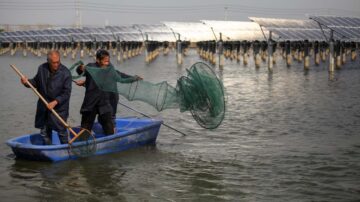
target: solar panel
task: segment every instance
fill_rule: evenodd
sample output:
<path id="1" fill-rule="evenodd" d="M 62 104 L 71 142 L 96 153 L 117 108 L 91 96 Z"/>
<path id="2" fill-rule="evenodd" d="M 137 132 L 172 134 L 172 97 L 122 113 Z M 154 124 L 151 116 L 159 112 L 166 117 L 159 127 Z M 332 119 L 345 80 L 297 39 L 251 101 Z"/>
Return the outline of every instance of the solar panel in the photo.
<path id="1" fill-rule="evenodd" d="M 332 27 L 331 30 L 332 28 L 335 32 L 340 33 L 344 36 L 344 39 L 346 39 L 354 41 L 360 41 L 360 28 L 352 28 L 336 27 Z"/>
<path id="2" fill-rule="evenodd" d="M 327 16 L 310 16 L 310 20 L 311 19 L 328 28 L 334 31 L 335 34 L 337 34 L 339 39 L 343 40 L 360 41 L 360 18 L 352 17 L 347 17 Z"/>
<path id="3" fill-rule="evenodd" d="M 4 32 L 4 34 L 3 32 L 4 36 L 11 36 L 11 33 L 13 32 Z"/>
<path id="4" fill-rule="evenodd" d="M 279 40 L 283 41 L 286 40 L 294 41 L 298 40 L 321 41 L 325 41 L 329 38 L 330 30 L 326 28 L 321 29 L 317 22 L 310 20 L 285 19 L 269 18 L 264 18 L 250 17 L 250 19 L 269 30 L 272 31 L 280 37 Z M 341 37 L 335 34 L 334 37 L 339 38 Z"/>
<path id="5" fill-rule="evenodd" d="M 193 22 L 163 22 L 166 26 L 176 34 L 180 34 L 181 40 L 186 40 L 194 42 L 202 41 L 215 40 L 216 38 L 213 33 L 211 29 L 203 23 Z"/>
<path id="6" fill-rule="evenodd" d="M 34 42 L 35 41 L 34 37 L 28 36 L 30 35 L 25 35 L 22 39 L 24 40 L 22 41 L 30 42 Z"/>
<path id="7" fill-rule="evenodd" d="M 134 27 L 135 27 L 142 31 L 143 32 L 171 32 L 171 31 L 168 27 L 163 24 L 135 24 Z"/>
<path id="8" fill-rule="evenodd" d="M 104 34 L 100 33 L 102 34 L 94 33 L 96 34 L 92 34 L 92 35 L 96 40 L 97 41 L 107 42 L 110 41 L 114 41 L 115 39 L 112 34 Z"/>
<path id="9" fill-rule="evenodd" d="M 13 37 L 9 37 L 10 42 L 22 42 L 22 39 L 20 37 L 12 36 Z"/>
<path id="10" fill-rule="evenodd" d="M 246 40 L 250 41 L 259 40 L 265 40 L 263 32 L 258 24 L 253 22 L 230 21 L 229 21 L 219 21 L 205 20 L 201 20 L 201 23 L 202 22 L 212 29 L 218 38 L 221 32 L 224 40 Z"/>
<path id="11" fill-rule="evenodd" d="M 12 33 L 12 36 L 21 36 L 23 34 L 19 31 L 16 31 Z"/>
<path id="12" fill-rule="evenodd" d="M 85 34 L 74 34 L 70 36 L 72 37 L 74 41 L 86 42 L 94 40 L 89 36 L 91 35 Z"/>
<path id="13" fill-rule="evenodd" d="M 249 17 L 249 19 L 257 23 L 261 26 L 268 28 L 289 28 L 287 29 L 294 28 L 313 29 L 319 29 L 319 27 L 317 23 L 311 20 L 306 20 L 290 19 L 270 18 L 263 18 L 253 17 Z"/>
<path id="14" fill-rule="evenodd" d="M 165 42 L 163 41 L 175 42 L 176 40 L 176 39 L 172 32 L 167 32 L 169 33 L 163 32 L 145 32 L 145 35 L 148 35 L 148 40 L 152 41 L 156 41 Z"/>
<path id="15" fill-rule="evenodd" d="M 125 33 L 129 33 L 131 32 L 136 33 L 140 33 L 138 29 L 134 28 L 134 26 L 126 25 L 128 26 L 107 26 L 106 28 L 109 30 L 114 33 L 121 33 L 121 32 Z"/>
<path id="16" fill-rule="evenodd" d="M 60 30 L 56 29 L 52 30 L 55 36 L 56 35 L 62 35 L 63 34 Z"/>
<path id="17" fill-rule="evenodd" d="M 310 16 L 310 19 L 314 19 L 313 20 L 322 24 L 328 27 L 360 27 L 360 18 L 352 17 L 344 17 L 326 16 Z"/>
<path id="18" fill-rule="evenodd" d="M 153 41 L 176 41 L 176 40 L 170 28 L 169 28 L 163 24 L 134 24 L 133 27 L 143 34 L 145 39 L 146 39 L 146 36 L 148 37 L 147 39 Z"/>
<path id="19" fill-rule="evenodd" d="M 131 32 L 127 33 L 124 32 L 115 34 L 117 36 L 115 37 L 120 39 L 118 40 L 125 41 L 142 41 L 144 40 L 142 34 L 140 33 L 135 33 Z"/>

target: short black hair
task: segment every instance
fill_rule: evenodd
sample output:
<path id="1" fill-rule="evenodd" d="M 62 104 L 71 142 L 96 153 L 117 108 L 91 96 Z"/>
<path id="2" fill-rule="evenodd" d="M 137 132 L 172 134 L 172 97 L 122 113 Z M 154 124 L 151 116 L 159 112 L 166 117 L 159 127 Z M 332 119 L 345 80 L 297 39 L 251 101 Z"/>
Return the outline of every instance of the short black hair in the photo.
<path id="1" fill-rule="evenodd" d="M 96 58 L 97 60 L 101 60 L 106 57 L 110 57 L 110 56 L 109 52 L 103 49 L 101 49 L 97 51 L 96 54 Z"/>

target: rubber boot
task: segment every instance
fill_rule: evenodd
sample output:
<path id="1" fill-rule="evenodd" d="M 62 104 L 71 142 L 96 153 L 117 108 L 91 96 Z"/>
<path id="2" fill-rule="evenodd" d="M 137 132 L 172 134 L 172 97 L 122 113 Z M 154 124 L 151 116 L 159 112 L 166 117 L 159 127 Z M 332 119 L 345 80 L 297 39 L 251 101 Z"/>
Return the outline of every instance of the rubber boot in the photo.
<path id="1" fill-rule="evenodd" d="M 51 145 L 52 143 L 51 136 L 51 132 L 53 131 L 49 130 L 46 126 L 44 129 L 43 127 L 40 131 L 40 134 L 42 137 L 45 145 Z"/>
<path id="2" fill-rule="evenodd" d="M 66 131 L 62 132 L 60 132 L 58 133 L 60 142 L 62 143 L 60 144 L 68 144 L 68 135 Z"/>

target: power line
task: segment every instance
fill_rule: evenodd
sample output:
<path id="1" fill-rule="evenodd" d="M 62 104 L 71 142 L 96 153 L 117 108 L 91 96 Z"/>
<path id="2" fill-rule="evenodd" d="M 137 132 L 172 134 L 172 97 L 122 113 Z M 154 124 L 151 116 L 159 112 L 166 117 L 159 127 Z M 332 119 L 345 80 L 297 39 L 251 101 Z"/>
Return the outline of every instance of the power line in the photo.
<path id="1" fill-rule="evenodd" d="M 72 11 L 80 10 L 85 11 L 107 13 L 113 13 L 120 14 L 118 13 L 141 14 L 147 14 L 151 15 L 155 13 L 195 13 L 213 13 L 226 7 L 225 15 L 227 19 L 229 13 L 234 14 L 264 15 L 275 16 L 303 16 L 308 13 L 326 13 L 330 10 L 326 8 L 280 8 L 258 7 L 234 4 L 218 4 L 182 6 L 156 6 L 134 5 L 124 5 L 114 4 L 73 1 L 49 1 L 51 2 L 43 1 L 30 2 L 24 1 L 4 1 L 0 3 L 0 10 L 11 10 L 34 11 L 42 12 L 43 11 L 59 11 L 61 12 L 65 10 Z M 345 9 L 331 9 L 332 13 L 341 12 L 354 13 L 355 16 L 359 16 L 359 12 Z M 219 16 L 222 15 L 219 11 Z"/>
<path id="2" fill-rule="evenodd" d="M 165 9 L 164 7 L 158 8 L 154 7 L 148 8 L 130 8 L 102 6 L 95 6 L 78 4 L 76 7 L 80 9 L 105 10 L 103 11 L 111 10 L 126 11 L 149 12 L 157 11 L 158 12 L 167 12 L 180 11 L 184 12 L 201 11 L 210 11 L 217 10 L 220 8 L 211 6 L 205 7 L 199 7 L 177 8 L 179 7 L 167 8 Z M 59 5 L 55 7 L 46 5 L 37 5 L 39 6 L 31 5 L 13 6 L 5 5 L 1 5 L 0 10 L 6 10 L 10 9 L 13 10 L 57 10 L 61 9 L 66 10 L 71 10 L 75 9 L 75 5 Z M 270 9 L 244 8 L 226 7 L 229 12 L 236 12 L 241 11 L 259 13 L 270 13 L 281 12 L 281 11 L 285 12 L 289 12 L 289 10 L 285 9 L 270 10 Z M 290 14 L 294 12 L 300 13 L 319 12 L 325 12 L 329 9 L 322 9 L 293 9 Z M 357 12 L 355 11 L 340 9 L 332 9 L 332 11 Z"/>
<path id="3" fill-rule="evenodd" d="M 329 9 L 327 8 L 287 8 L 267 7 L 251 6 L 235 4 L 218 4 L 200 5 L 178 6 L 154 6 L 132 5 L 128 5 L 112 4 L 104 3 L 82 2 L 78 2 L 77 5 L 83 7 L 99 8 L 118 9 L 128 9 L 149 10 L 153 9 L 158 10 L 164 9 L 165 10 L 169 9 L 174 10 L 198 9 L 206 9 L 217 8 L 217 9 L 226 7 L 233 10 L 245 10 L 270 11 L 274 12 L 279 11 L 307 11 L 305 12 L 314 11 L 320 11 L 318 10 L 324 11 Z M 58 2 L 49 1 L 51 2 L 45 1 L 30 2 L 24 1 L 18 2 L 10 1 L 5 1 L 1 2 L 0 1 L 0 5 L 5 6 L 18 8 L 19 9 L 25 7 L 42 7 L 51 8 L 52 6 L 73 7 L 76 3 L 73 1 L 56 1 Z M 333 10 L 357 12 L 356 10 L 342 9 L 331 9 Z"/>

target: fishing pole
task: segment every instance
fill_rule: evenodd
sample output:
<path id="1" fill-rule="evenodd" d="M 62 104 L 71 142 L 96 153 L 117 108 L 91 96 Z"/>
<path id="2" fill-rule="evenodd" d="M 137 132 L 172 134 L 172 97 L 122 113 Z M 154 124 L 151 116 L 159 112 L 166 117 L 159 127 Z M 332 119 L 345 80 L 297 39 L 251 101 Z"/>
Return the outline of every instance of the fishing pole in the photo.
<path id="1" fill-rule="evenodd" d="M 140 114 L 146 117 L 151 118 L 153 118 L 143 113 L 135 109 L 131 108 L 131 107 L 120 102 L 118 102 L 119 104 L 127 108 Z M 187 136 L 188 135 L 182 132 L 167 124 L 163 123 L 161 124 L 163 125 L 183 135 L 183 136 Z"/>

